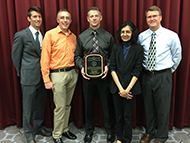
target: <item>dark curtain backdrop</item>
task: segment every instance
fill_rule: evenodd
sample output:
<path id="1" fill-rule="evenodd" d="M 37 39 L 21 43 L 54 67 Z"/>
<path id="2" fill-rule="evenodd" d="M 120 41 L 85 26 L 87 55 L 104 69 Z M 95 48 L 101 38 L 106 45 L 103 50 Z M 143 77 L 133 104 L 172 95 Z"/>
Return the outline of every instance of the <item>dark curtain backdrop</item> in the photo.
<path id="1" fill-rule="evenodd" d="M 0 129 L 12 124 L 16 124 L 18 127 L 22 127 L 22 96 L 20 84 L 14 67 L 11 58 L 11 53 L 13 37 L 16 32 L 26 28 L 29 24 L 26 13 L 29 7 L 33 5 L 41 7 L 43 11 L 43 23 L 40 29 L 45 32 L 50 29 L 56 27 L 56 14 L 59 9 L 66 8 L 71 12 L 72 18 L 72 23 L 70 28 L 77 36 L 82 32 L 89 27 L 89 25 L 86 19 L 87 11 L 90 7 L 95 6 L 99 7 L 102 11 L 103 19 L 101 23 L 101 27 L 110 32 L 114 37 L 116 39 L 115 33 L 121 23 L 127 20 L 132 21 L 138 28 L 140 33 L 148 28 L 145 19 L 144 13 L 147 8 L 153 5 L 157 5 L 161 8 L 163 17 L 162 26 L 170 29 L 178 33 L 181 40 L 182 48 L 182 60 L 177 70 L 173 75 L 173 89 L 171 103 L 170 122 L 169 126 L 170 130 L 174 126 L 181 128 L 185 126 L 190 126 L 190 116 L 189 112 L 190 106 L 190 94 L 189 96 L 190 88 L 190 47 L 189 10 L 190 0 L 0 0 L 0 64 L 1 68 L 0 73 Z M 84 108 L 81 83 L 81 77 L 80 75 L 78 82 L 72 103 L 72 109 L 70 119 L 72 121 L 79 127 L 83 127 L 84 119 Z M 141 95 L 139 95 L 135 103 L 133 118 L 133 128 L 136 124 L 146 126 L 145 121 L 143 99 Z M 49 90 L 47 98 L 44 124 L 52 128 L 53 118 L 53 113 L 54 105 L 52 99 L 52 94 Z M 102 107 L 100 103 L 100 99 L 98 94 L 95 103 L 95 121 L 97 126 L 104 126 Z"/>

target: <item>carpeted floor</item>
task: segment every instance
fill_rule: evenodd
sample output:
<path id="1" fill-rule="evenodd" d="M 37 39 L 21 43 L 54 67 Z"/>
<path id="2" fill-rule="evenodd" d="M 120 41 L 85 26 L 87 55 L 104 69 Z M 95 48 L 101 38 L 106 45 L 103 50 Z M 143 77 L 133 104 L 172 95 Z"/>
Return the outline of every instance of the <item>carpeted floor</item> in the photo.
<path id="1" fill-rule="evenodd" d="M 12 125 L 0 130 L 0 143 L 26 143 L 26 140 L 23 134 L 23 129 L 21 128 L 17 128 L 16 125 Z M 179 128 L 174 127 L 172 131 L 169 132 L 169 137 L 166 143 L 190 143 L 190 127 L 186 127 L 182 129 L 177 129 Z M 64 137 L 62 138 L 64 142 L 65 143 L 82 143 L 84 142 L 83 139 L 85 135 L 85 132 L 83 128 L 77 128 L 72 122 L 69 126 L 71 132 L 75 133 L 77 135 L 77 139 L 75 140 L 71 140 L 67 139 Z M 94 132 L 92 143 L 106 143 L 106 134 L 104 130 L 104 128 L 99 128 L 97 126 Z M 135 129 L 133 129 L 133 138 L 132 143 L 139 143 L 139 141 L 141 137 L 145 132 L 145 131 L 144 127 L 139 127 L 139 126 Z M 53 143 L 52 137 L 44 137 L 40 135 L 39 134 L 36 138 L 36 143 Z M 150 143 L 154 143 L 154 139 L 152 139 Z"/>

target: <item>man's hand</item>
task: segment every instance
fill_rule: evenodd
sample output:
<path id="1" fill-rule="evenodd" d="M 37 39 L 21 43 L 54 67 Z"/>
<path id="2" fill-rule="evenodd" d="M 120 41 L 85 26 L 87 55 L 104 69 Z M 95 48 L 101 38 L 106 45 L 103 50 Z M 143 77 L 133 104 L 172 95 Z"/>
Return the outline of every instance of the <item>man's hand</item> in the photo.
<path id="1" fill-rule="evenodd" d="M 104 76 L 102 76 L 102 79 L 106 77 L 109 69 L 107 66 L 105 66 L 104 71 Z"/>
<path id="2" fill-rule="evenodd" d="M 84 78 L 88 80 L 90 80 L 90 78 L 89 78 L 85 75 L 84 68 L 84 66 L 81 70 L 81 73 L 83 77 Z"/>
<path id="3" fill-rule="evenodd" d="M 48 89 L 52 89 L 53 90 L 54 89 L 53 84 L 52 82 L 48 82 L 46 83 L 45 84 L 45 88 Z"/>

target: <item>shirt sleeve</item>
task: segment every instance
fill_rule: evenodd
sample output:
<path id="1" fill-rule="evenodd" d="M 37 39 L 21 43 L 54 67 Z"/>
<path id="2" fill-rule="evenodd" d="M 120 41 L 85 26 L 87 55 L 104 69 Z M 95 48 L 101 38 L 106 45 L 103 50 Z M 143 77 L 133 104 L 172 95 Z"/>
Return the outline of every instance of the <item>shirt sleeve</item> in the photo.
<path id="1" fill-rule="evenodd" d="M 78 37 L 77 42 L 76 51 L 75 49 L 75 54 L 74 58 L 76 66 L 80 69 L 82 69 L 84 65 L 83 58 L 82 43 L 81 39 L 79 38 L 81 37 Z"/>
<path id="2" fill-rule="evenodd" d="M 116 53 L 115 49 L 116 45 L 113 45 L 112 52 L 110 58 L 110 67 L 111 71 L 115 71 L 116 69 Z"/>
<path id="3" fill-rule="evenodd" d="M 115 44 L 115 40 L 114 40 L 113 36 L 111 36 L 110 41 L 109 55 L 107 63 L 108 69 L 110 66 L 110 59 L 112 51 L 113 45 Z"/>
<path id="4" fill-rule="evenodd" d="M 43 41 L 42 46 L 41 59 L 40 64 L 41 62 L 41 70 L 44 82 L 45 83 L 50 82 L 49 73 L 50 75 L 50 60 L 51 54 L 50 56 L 51 52 L 51 35 L 50 33 L 46 33 L 44 38 Z"/>
<path id="5" fill-rule="evenodd" d="M 171 51 L 172 59 L 174 63 L 174 64 L 171 69 L 173 73 L 175 70 L 176 70 L 182 58 L 181 51 L 181 45 L 178 35 L 175 33 L 174 37 L 172 38 L 170 42 L 171 44 Z"/>

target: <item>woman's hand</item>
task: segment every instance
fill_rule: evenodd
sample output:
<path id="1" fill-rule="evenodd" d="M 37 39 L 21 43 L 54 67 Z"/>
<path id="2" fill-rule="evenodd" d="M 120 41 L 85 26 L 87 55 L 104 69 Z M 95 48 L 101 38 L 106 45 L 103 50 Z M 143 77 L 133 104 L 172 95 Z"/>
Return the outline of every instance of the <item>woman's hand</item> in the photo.
<path id="1" fill-rule="evenodd" d="M 119 93 L 120 96 L 127 99 L 132 99 L 133 95 L 131 95 L 131 92 L 127 90 L 121 90 Z"/>

